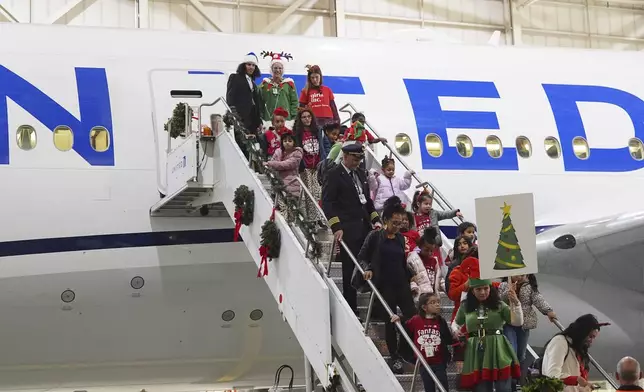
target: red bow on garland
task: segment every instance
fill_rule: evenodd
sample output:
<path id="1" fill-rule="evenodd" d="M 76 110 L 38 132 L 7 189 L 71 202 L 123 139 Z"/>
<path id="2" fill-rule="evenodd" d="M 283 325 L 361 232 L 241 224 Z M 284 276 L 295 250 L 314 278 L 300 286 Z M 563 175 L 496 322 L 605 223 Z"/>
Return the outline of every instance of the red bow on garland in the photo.
<path id="1" fill-rule="evenodd" d="M 259 249 L 261 259 L 260 264 L 258 271 L 257 278 L 261 278 L 268 275 L 268 262 L 270 261 L 268 258 L 270 247 L 262 245 Z M 275 213 L 276 209 L 275 206 L 272 210 L 272 213 L 270 217 L 270 221 L 275 221 Z"/>
<path id="2" fill-rule="evenodd" d="M 242 209 L 236 209 L 234 213 L 235 226 L 234 231 L 234 242 L 238 242 L 239 236 L 240 229 L 242 225 Z"/>

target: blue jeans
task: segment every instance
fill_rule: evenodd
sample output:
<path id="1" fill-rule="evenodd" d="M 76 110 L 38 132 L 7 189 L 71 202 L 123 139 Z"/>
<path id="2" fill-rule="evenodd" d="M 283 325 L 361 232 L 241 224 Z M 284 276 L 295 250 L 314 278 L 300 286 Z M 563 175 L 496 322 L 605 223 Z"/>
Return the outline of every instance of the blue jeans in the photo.
<path id="1" fill-rule="evenodd" d="M 436 365 L 430 365 L 430 367 L 446 391 L 449 391 L 448 384 L 448 380 L 446 368 L 446 364 L 438 364 Z M 420 373 L 424 386 L 425 392 L 434 392 L 438 390 L 433 379 L 426 370 L 422 364 L 420 366 Z"/>
<path id="2" fill-rule="evenodd" d="M 511 392 L 511 379 L 507 379 L 505 380 L 500 380 L 492 382 L 493 381 L 482 381 L 475 385 L 472 392 Z"/>
<path id="3" fill-rule="evenodd" d="M 516 352 L 518 359 L 521 364 L 525 359 L 526 352 L 530 330 L 525 330 L 521 327 L 517 327 L 506 324 L 504 327 L 504 334 L 507 338 Z"/>
<path id="4" fill-rule="evenodd" d="M 522 372 L 523 376 L 523 369 L 525 362 L 526 353 L 530 330 L 525 330 L 521 327 L 517 327 L 506 324 L 504 327 L 504 334 L 507 338 L 514 349 L 516 353 L 521 366 Z M 512 383 L 512 391 L 517 391 L 517 380 L 513 378 Z"/>

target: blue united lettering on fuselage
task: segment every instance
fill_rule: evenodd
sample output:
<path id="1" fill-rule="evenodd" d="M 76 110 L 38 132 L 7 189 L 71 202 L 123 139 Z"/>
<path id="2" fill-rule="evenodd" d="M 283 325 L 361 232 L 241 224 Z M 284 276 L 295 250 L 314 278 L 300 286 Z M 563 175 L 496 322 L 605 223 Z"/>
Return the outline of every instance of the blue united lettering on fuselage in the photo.
<path id="1" fill-rule="evenodd" d="M 114 147 L 115 141 L 113 136 L 111 107 L 106 72 L 104 68 L 75 68 L 80 116 L 79 120 L 54 100 L 29 82 L 0 64 L 0 164 L 9 164 L 9 124 L 7 104 L 9 98 L 52 131 L 59 126 L 66 126 L 72 129 L 74 137 L 73 149 L 92 166 L 114 166 Z M 103 127 L 108 131 L 110 143 L 107 151 L 97 152 L 90 146 L 90 133 L 92 128 L 98 126 Z"/>

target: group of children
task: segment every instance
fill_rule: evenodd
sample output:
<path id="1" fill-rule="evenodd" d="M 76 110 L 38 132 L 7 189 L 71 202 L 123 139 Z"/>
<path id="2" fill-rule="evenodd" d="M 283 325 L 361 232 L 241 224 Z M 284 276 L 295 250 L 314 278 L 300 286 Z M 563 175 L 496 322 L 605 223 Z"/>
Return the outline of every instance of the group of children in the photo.
<path id="1" fill-rule="evenodd" d="M 441 211 L 433 209 L 433 197 L 429 191 L 422 190 L 415 193 L 400 228 L 405 242 L 405 256 L 411 277 L 410 286 L 419 313 L 405 322 L 410 335 L 443 386 L 447 389 L 447 364 L 453 360 L 459 369 L 463 359 L 463 347 L 457 343 L 458 334 L 454 335 L 446 320 L 441 317 L 440 292 L 445 292 L 455 305 L 451 323 L 469 290 L 469 278 L 480 278 L 476 240 L 476 226 L 468 222 L 461 223 L 452 249 L 444 260 L 441 252 L 442 238 L 439 221 L 461 216 L 460 210 Z M 299 197 L 301 189 L 297 176 L 318 201 L 321 197 L 321 187 L 326 169 L 341 162 L 343 146 L 353 143 L 371 144 L 387 140 L 375 138 L 366 128 L 364 115 L 360 113 L 353 114 L 350 127 L 341 127 L 332 91 L 322 84 L 322 76 L 319 67 L 309 67 L 308 82 L 300 97 L 300 104 L 292 130 L 286 126 L 287 119 L 294 117 L 285 109 L 277 106 L 272 114 L 271 125 L 260 138 L 260 144 L 268 158 L 264 165 L 277 172 L 284 182 L 288 193 L 294 197 Z M 381 169 L 367 172 L 367 179 L 376 210 L 381 213 L 386 201 L 394 195 L 408 203 L 405 191 L 411 187 L 413 172 L 406 171 L 402 176 L 396 176 L 396 165 L 393 159 L 386 157 L 381 161 Z M 513 278 L 513 283 L 530 282 L 522 286 L 519 297 L 525 313 L 535 305 L 544 314 L 554 318 L 554 313 L 539 294 L 534 276 Z M 528 333 L 522 333 L 520 328 L 512 330 L 508 328 L 505 333 L 512 334 L 512 344 L 519 358 L 524 358 Z M 421 374 L 426 392 L 435 390 L 435 383 L 422 366 Z M 313 219 L 318 210 L 309 201 L 305 207 L 307 215 Z M 530 321 L 530 325 L 524 325 L 523 331 L 536 327 L 536 322 Z M 452 359 L 448 346 L 454 346 Z M 392 322 L 398 321 L 398 316 L 394 316 Z M 281 200 L 280 209 L 285 206 Z"/>

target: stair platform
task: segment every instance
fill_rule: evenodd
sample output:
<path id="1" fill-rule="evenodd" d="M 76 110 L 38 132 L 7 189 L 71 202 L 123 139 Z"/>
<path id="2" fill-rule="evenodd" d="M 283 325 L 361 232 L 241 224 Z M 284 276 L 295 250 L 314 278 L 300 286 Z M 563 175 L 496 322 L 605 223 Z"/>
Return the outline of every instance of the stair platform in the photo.
<path id="1" fill-rule="evenodd" d="M 212 203 L 213 199 L 213 186 L 205 186 L 192 182 L 188 182 L 172 194 L 162 198 L 150 208 L 150 215 L 157 217 L 161 216 L 166 217 L 179 217 L 194 216 L 217 217 L 224 217 L 229 215 L 222 203 Z"/>

